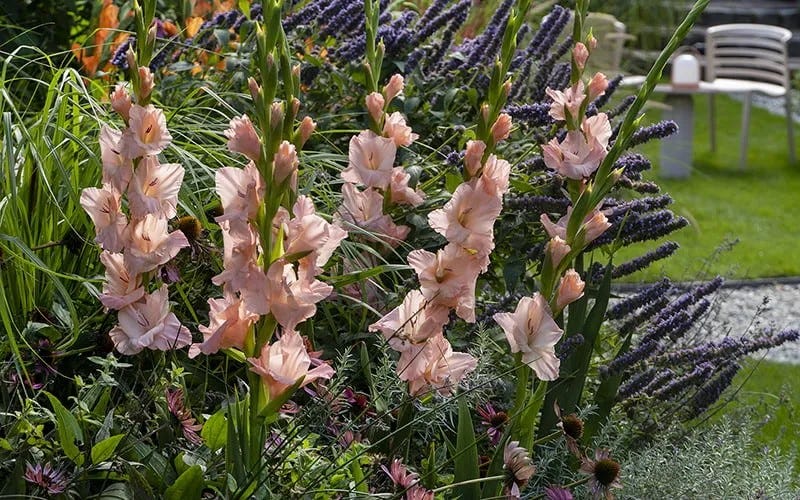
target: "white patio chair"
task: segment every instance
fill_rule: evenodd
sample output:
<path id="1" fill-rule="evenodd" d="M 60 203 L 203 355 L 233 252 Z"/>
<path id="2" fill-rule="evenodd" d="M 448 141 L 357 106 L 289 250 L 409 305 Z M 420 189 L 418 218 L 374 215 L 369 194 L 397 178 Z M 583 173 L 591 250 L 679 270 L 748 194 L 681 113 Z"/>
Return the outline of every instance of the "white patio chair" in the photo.
<path id="1" fill-rule="evenodd" d="M 785 97 L 789 154 L 790 160 L 795 162 L 795 154 L 791 94 L 790 71 L 788 65 L 788 42 L 792 36 L 790 31 L 782 27 L 756 24 L 727 24 L 708 28 L 706 36 L 706 80 L 710 82 L 722 93 L 744 94 L 744 101 L 740 147 L 740 168 L 744 168 L 746 161 L 752 93 L 758 92 L 774 97 Z M 710 128 L 711 150 L 716 150 L 716 121 L 714 107 L 714 94 L 709 94 Z"/>

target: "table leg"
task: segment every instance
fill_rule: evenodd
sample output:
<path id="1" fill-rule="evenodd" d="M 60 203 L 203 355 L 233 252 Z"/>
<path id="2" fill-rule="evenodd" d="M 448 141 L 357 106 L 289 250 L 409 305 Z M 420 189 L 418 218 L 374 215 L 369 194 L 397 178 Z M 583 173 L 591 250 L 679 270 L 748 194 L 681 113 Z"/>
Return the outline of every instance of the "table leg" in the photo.
<path id="1" fill-rule="evenodd" d="M 684 94 L 668 94 L 665 99 L 665 103 L 669 107 L 662 115 L 662 119 L 673 120 L 678 126 L 678 132 L 671 137 L 662 140 L 660 159 L 660 172 L 662 177 L 669 178 L 685 178 L 690 175 L 693 153 L 693 123 L 694 119 L 692 95 Z"/>

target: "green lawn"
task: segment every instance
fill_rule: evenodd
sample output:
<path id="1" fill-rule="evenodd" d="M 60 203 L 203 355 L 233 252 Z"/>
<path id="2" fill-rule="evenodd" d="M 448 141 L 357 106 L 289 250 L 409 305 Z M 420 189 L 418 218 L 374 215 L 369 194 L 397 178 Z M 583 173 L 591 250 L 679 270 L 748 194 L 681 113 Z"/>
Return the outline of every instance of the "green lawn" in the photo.
<path id="1" fill-rule="evenodd" d="M 658 182 L 675 200 L 673 210 L 690 220 L 691 226 L 668 237 L 681 244 L 681 248 L 674 256 L 628 278 L 630 282 L 655 281 L 665 274 L 676 280 L 687 280 L 721 274 L 730 278 L 750 278 L 800 275 L 800 256 L 796 253 L 800 235 L 797 217 L 800 212 L 800 165 L 788 162 L 785 119 L 754 107 L 751 121 L 748 165 L 744 171 L 738 169 L 739 135 L 742 104 L 725 96 L 717 96 L 718 127 L 716 152 L 712 153 L 709 146 L 708 103 L 706 96 L 696 96 L 695 103 L 694 163 L 690 178 L 683 180 L 661 179 L 658 175 L 659 144 L 655 142 L 640 148 L 654 163 L 655 171 L 646 173 L 649 178 Z M 624 249 L 616 259 L 619 263 L 643 252 L 644 245 L 634 245 L 634 251 Z M 659 120 L 660 110 L 654 109 L 647 113 L 646 122 Z M 728 251 L 718 252 L 714 251 L 737 238 L 740 242 Z M 657 245 L 648 244 L 647 249 Z"/>

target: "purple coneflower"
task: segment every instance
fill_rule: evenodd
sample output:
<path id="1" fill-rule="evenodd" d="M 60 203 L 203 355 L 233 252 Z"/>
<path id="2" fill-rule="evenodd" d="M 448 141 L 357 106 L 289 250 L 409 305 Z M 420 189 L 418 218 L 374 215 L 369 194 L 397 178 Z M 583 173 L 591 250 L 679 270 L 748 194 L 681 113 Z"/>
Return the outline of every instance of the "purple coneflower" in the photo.
<path id="1" fill-rule="evenodd" d="M 198 444 L 202 443 L 202 438 L 197 434 L 202 428 L 202 424 L 198 424 L 188 408 L 185 407 L 184 400 L 184 394 L 182 389 L 171 390 L 167 389 L 166 396 L 169 412 L 176 417 L 181 426 L 184 437 L 193 444 Z"/>
<path id="2" fill-rule="evenodd" d="M 567 489 L 552 485 L 545 488 L 545 500 L 573 500 L 573 496 L 571 492 Z"/>
<path id="3" fill-rule="evenodd" d="M 403 464 L 399 458 L 393 460 L 388 470 L 385 465 L 381 465 L 382 470 L 387 474 L 394 484 L 404 489 L 408 489 L 415 485 L 419 480 L 418 474 L 408 471 L 407 467 Z"/>
<path id="4" fill-rule="evenodd" d="M 487 403 L 476 410 L 482 419 L 482 424 L 487 427 L 487 431 L 486 431 L 492 445 L 497 445 L 501 437 L 504 426 L 508 420 L 508 415 L 504 412 L 495 410 L 491 403 Z"/>
<path id="5" fill-rule="evenodd" d="M 565 438 L 567 446 L 570 452 L 577 457 L 581 457 L 581 452 L 578 443 L 582 436 L 583 435 L 584 425 L 583 421 L 574 413 L 564 416 L 562 416 L 560 409 L 557 403 L 553 406 L 559 421 L 556 426 L 561 429 Z"/>
<path id="6" fill-rule="evenodd" d="M 614 498 L 611 489 L 621 487 L 620 478 L 620 472 L 621 468 L 619 463 L 611 458 L 609 450 L 605 449 L 596 449 L 594 460 L 584 456 L 579 472 L 590 476 L 588 484 L 594 499 L 603 497 L 609 500 Z"/>
<path id="7" fill-rule="evenodd" d="M 53 467 L 48 463 L 43 466 L 39 464 L 32 465 L 27 462 L 24 478 L 27 482 L 38 486 L 45 490 L 48 494 L 54 495 L 63 493 L 67 488 L 69 482 L 64 471 Z"/>
<path id="8" fill-rule="evenodd" d="M 535 468 L 529 455 L 528 450 L 520 446 L 518 441 L 512 441 L 507 443 L 504 452 L 504 467 L 507 472 L 509 485 L 507 493 L 509 498 L 520 498 L 520 493 L 535 472 Z"/>

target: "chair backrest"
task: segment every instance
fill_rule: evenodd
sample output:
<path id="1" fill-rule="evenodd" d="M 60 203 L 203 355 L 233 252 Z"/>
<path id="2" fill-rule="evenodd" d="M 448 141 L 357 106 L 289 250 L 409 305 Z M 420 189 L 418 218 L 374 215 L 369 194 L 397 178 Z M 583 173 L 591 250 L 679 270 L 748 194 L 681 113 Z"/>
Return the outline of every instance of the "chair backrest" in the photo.
<path id="1" fill-rule="evenodd" d="M 788 65 L 788 43 L 792 35 L 790 31 L 782 27 L 757 24 L 728 24 L 709 27 L 706 34 L 706 80 L 711 81 L 717 78 L 725 78 L 772 83 L 788 89 L 790 84 L 790 71 Z"/>

